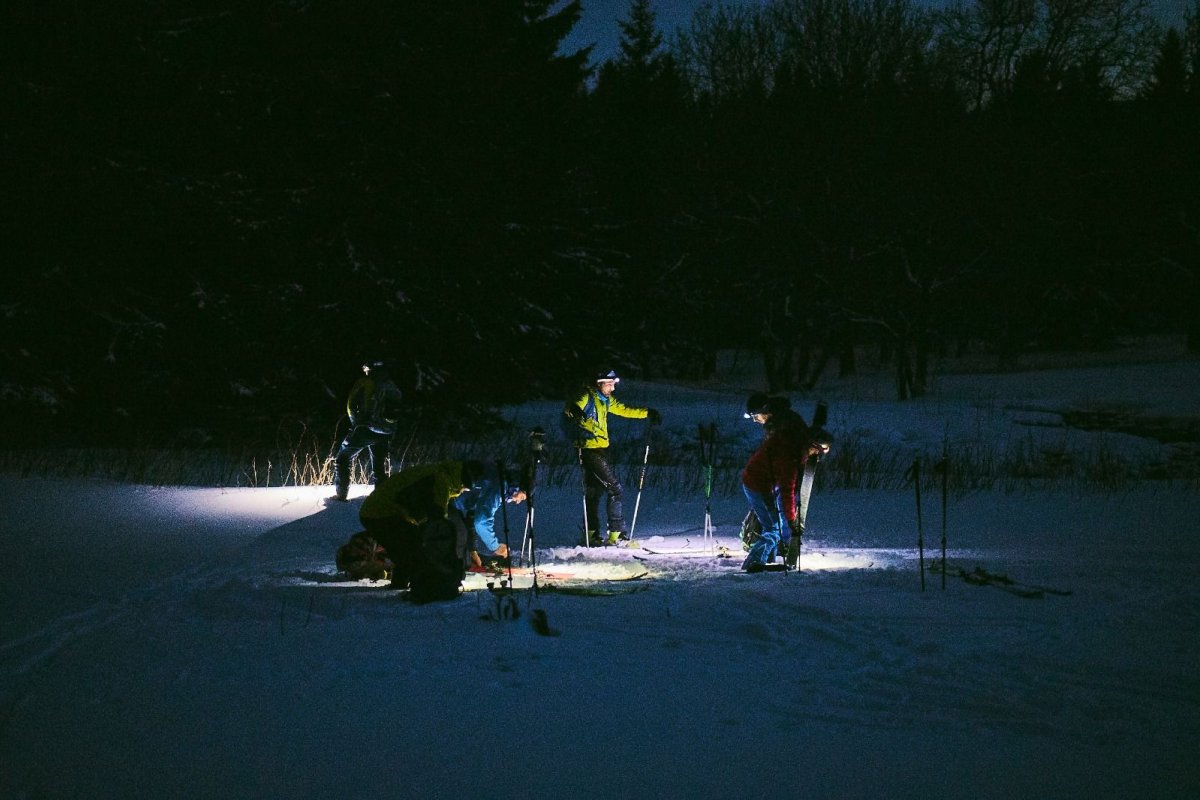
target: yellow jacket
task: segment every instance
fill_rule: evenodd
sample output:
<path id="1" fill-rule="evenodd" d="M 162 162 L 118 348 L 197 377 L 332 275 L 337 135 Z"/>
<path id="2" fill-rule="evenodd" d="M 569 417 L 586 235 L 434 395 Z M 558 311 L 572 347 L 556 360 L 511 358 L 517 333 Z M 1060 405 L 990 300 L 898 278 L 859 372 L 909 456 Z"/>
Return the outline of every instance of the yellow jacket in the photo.
<path id="1" fill-rule="evenodd" d="M 613 394 L 606 398 L 596 389 L 590 388 L 575 401 L 568 403 L 568 411 L 572 405 L 581 411 L 583 415 L 575 422 L 575 446 L 587 449 L 607 448 L 609 444 L 608 423 L 608 414 L 634 419 L 646 419 L 650 413 L 647 408 L 625 406 Z"/>
<path id="2" fill-rule="evenodd" d="M 371 494 L 364 500 L 359 512 L 360 520 L 398 518 L 412 524 L 420 524 L 434 517 L 445 518 L 450 501 L 463 492 L 462 473 L 462 463 L 458 461 L 447 461 L 408 468 L 379 482 Z"/>

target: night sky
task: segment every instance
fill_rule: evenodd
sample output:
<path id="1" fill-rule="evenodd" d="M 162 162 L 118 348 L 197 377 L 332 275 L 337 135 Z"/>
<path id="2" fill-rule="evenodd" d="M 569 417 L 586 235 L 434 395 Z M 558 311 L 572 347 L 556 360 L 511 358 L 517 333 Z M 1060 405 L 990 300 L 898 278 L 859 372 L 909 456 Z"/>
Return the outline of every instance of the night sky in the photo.
<path id="1" fill-rule="evenodd" d="M 581 20 L 563 42 L 563 51 L 569 51 L 595 44 L 591 62 L 596 65 L 616 54 L 620 37 L 618 21 L 628 14 L 631 0 L 583 0 Z M 686 24 L 695 10 L 704 4 L 704 0 L 661 0 L 652 4 L 659 28 L 669 42 L 675 29 Z"/>
<path id="2" fill-rule="evenodd" d="M 628 14 L 631 0 L 583 0 L 581 20 L 564 41 L 563 51 L 568 52 L 593 44 L 592 63 L 598 64 L 612 57 L 616 52 L 619 44 L 620 32 L 617 22 Z M 672 39 L 676 28 L 687 24 L 695 10 L 705 4 L 706 0 L 658 0 L 651 5 L 656 15 L 659 28 L 668 42 Z M 1188 5 L 1187 0 L 1153 0 L 1152 6 L 1157 9 L 1161 20 L 1166 23 L 1179 23 L 1183 18 L 1183 11 Z M 761 0 L 746 0 L 746 2 L 727 2 L 726 5 L 762 5 Z"/>

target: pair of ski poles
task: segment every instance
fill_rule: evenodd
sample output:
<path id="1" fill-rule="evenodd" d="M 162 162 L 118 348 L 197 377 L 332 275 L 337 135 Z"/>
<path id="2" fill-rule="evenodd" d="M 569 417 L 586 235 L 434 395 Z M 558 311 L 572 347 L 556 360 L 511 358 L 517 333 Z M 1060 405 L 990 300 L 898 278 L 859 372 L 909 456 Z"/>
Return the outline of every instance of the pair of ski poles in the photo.
<path id="1" fill-rule="evenodd" d="M 935 473 L 941 474 L 941 588 L 945 590 L 946 564 L 946 540 L 948 481 L 949 470 L 948 451 L 944 445 L 943 456 L 935 467 Z M 921 495 L 921 479 L 920 475 L 921 459 L 918 455 L 905 476 L 912 481 L 915 489 L 916 516 L 917 520 L 920 579 L 921 591 L 925 590 L 924 546 Z"/>
<path id="2" fill-rule="evenodd" d="M 631 520 L 629 531 L 629 542 L 633 541 L 647 469 L 653 428 L 652 424 L 648 423 L 643 448 L 643 456 L 640 469 L 633 516 Z M 583 532 L 584 546 L 590 548 L 592 545 L 590 540 L 588 524 L 589 519 L 587 498 L 588 486 L 588 475 L 583 459 L 583 448 L 581 447 L 576 449 L 580 466 L 583 484 Z M 600 528 L 597 521 L 597 530 Z"/>

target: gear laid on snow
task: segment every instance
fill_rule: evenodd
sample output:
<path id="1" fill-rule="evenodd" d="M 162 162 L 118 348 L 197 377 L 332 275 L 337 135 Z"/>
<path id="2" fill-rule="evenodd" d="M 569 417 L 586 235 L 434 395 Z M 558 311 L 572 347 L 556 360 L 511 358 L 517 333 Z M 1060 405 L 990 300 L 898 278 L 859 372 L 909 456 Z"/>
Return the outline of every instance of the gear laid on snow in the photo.
<path id="1" fill-rule="evenodd" d="M 371 536 L 365 531 L 360 531 L 352 536 L 347 543 L 338 548 L 335 557 L 336 566 L 353 579 L 387 580 L 393 569 L 393 564 L 384 548 Z"/>

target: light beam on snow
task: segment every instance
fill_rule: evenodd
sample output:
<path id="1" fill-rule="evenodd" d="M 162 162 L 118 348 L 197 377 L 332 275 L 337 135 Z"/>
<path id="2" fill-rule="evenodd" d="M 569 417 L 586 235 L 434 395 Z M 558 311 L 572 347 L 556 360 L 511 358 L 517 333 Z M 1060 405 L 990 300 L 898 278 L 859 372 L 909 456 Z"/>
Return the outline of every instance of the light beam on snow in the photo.
<path id="1" fill-rule="evenodd" d="M 158 502 L 170 503 L 179 514 L 198 519 L 211 518 L 227 521 L 231 519 L 244 521 L 248 527 L 260 527 L 264 523 L 280 525 L 321 512 L 333 494 L 333 488 L 327 485 L 255 488 L 238 488 L 216 489 L 169 488 L 151 490 L 158 498 Z M 369 494 L 372 486 L 355 484 L 350 487 L 349 498 L 354 499 Z"/>

